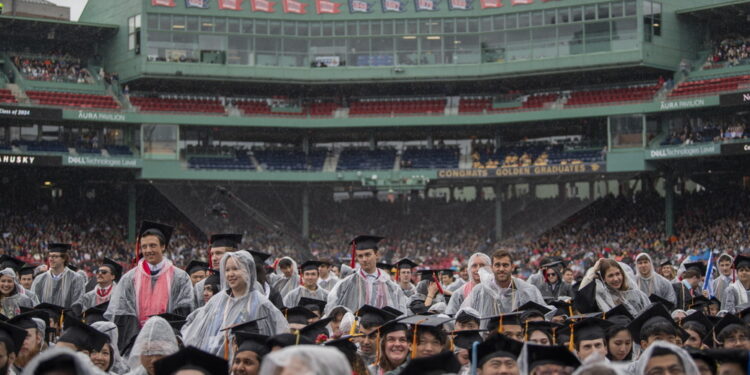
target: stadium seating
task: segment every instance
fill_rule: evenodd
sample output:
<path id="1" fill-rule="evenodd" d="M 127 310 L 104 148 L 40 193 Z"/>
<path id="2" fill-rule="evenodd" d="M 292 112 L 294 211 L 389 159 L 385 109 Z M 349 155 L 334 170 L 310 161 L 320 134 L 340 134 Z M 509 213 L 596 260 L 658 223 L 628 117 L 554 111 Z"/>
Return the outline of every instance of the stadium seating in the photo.
<path id="1" fill-rule="evenodd" d="M 28 152 L 49 152 L 68 153 L 69 151 L 68 147 L 61 142 L 51 141 L 17 141 L 13 144 Z"/>
<path id="2" fill-rule="evenodd" d="M 10 90 L 6 89 L 0 89 L 0 103 L 16 103 L 17 101 L 15 97 L 11 92 Z"/>
<path id="3" fill-rule="evenodd" d="M 0 144 L 0 151 L 8 151 L 12 150 L 12 146 L 7 144 Z"/>
<path id="4" fill-rule="evenodd" d="M 199 157 L 197 156 L 188 158 L 188 167 L 194 169 L 211 169 L 234 170 L 253 170 L 255 168 L 247 155 L 239 155 L 236 157 Z"/>
<path id="5" fill-rule="evenodd" d="M 741 76 L 706 79 L 700 79 L 682 82 L 668 96 L 675 97 L 713 94 L 711 93 L 726 91 L 734 91 L 738 90 L 740 85 L 750 84 L 750 75 L 745 75 Z"/>
<path id="6" fill-rule="evenodd" d="M 567 101 L 565 106 L 572 106 L 595 105 L 608 103 L 625 102 L 636 102 L 652 100 L 656 92 L 661 88 L 662 84 L 654 84 L 652 85 L 641 85 L 628 87 L 598 90 L 594 90 L 572 91 Z"/>
<path id="7" fill-rule="evenodd" d="M 31 90 L 26 92 L 27 95 L 34 103 L 42 105 L 65 106 L 87 108 L 93 108 L 110 109 L 114 110 L 120 107 L 113 97 L 108 95 L 85 94 L 66 92 L 38 91 Z"/>
<path id="8" fill-rule="evenodd" d="M 474 168 L 488 168 L 553 165 L 562 164 L 566 164 L 589 163 L 603 161 L 604 157 L 600 149 L 579 149 L 567 150 L 564 144 L 552 144 L 540 142 L 542 143 L 523 143 L 505 146 L 497 149 L 493 152 L 488 152 L 484 150 L 478 151 L 473 153 Z"/>
<path id="9" fill-rule="evenodd" d="M 378 149 L 374 150 L 364 149 L 344 149 L 340 155 L 337 169 L 342 171 L 351 170 L 388 170 L 393 169 L 397 152 L 393 149 Z"/>
<path id="10" fill-rule="evenodd" d="M 349 114 L 354 116 L 361 115 L 401 114 L 443 114 L 446 102 L 446 99 L 440 99 L 430 98 L 426 99 L 420 98 L 413 98 L 405 99 L 362 99 L 353 101 L 350 105 Z"/>
<path id="11" fill-rule="evenodd" d="M 225 114 L 225 108 L 218 99 L 198 99 L 176 98 L 167 98 L 147 97 L 131 96 L 130 99 L 132 105 L 139 107 L 140 110 L 146 112 L 191 112 L 213 114 Z"/>
<path id="12" fill-rule="evenodd" d="M 338 108 L 338 104 L 331 102 L 315 102 L 311 103 L 308 109 L 308 113 L 312 116 L 323 117 L 327 117 L 332 116 L 334 111 Z"/>
<path id="13" fill-rule="evenodd" d="M 105 148 L 110 155 L 115 156 L 115 155 L 122 156 L 132 156 L 133 154 L 132 150 L 128 146 L 122 145 L 110 145 L 105 147 Z"/>
<path id="14" fill-rule="evenodd" d="M 432 149 L 420 148 L 408 148 L 403 152 L 401 160 L 402 168 L 409 169 L 422 169 L 445 168 L 458 168 L 460 152 L 458 148 L 454 147 L 436 148 Z"/>
<path id="15" fill-rule="evenodd" d="M 262 150 L 254 150 L 253 154 L 258 162 L 265 170 L 274 171 L 303 171 L 307 170 L 312 171 L 321 171 L 326 158 L 327 150 L 313 150 L 306 156 L 304 152 L 290 149 L 270 149 Z"/>
<path id="16" fill-rule="evenodd" d="M 560 95 L 556 93 L 544 93 L 526 96 L 522 101 L 517 101 L 517 105 L 512 102 L 505 106 L 494 108 L 494 99 L 491 97 L 462 97 L 459 104 L 459 113 L 467 113 L 500 112 L 522 110 L 535 110 L 542 109 L 545 104 L 556 101 Z"/>

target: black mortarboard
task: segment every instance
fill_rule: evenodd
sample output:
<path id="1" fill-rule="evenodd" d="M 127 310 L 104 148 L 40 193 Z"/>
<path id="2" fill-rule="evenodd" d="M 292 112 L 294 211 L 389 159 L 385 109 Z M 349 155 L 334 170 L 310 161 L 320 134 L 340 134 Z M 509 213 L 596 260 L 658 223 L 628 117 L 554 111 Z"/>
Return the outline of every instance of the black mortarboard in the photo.
<path id="1" fill-rule="evenodd" d="M 185 269 L 186 273 L 189 275 L 191 275 L 196 272 L 200 271 L 204 271 L 208 270 L 208 263 L 203 261 L 191 260 Z"/>
<path id="2" fill-rule="evenodd" d="M 123 266 L 121 265 L 117 262 L 109 258 L 105 257 L 104 257 L 102 262 L 102 266 L 106 266 L 110 268 L 114 274 L 115 280 L 118 281 L 122 275 L 123 270 Z"/>
<path id="3" fill-rule="evenodd" d="M 423 269 L 416 272 L 420 273 L 419 274 L 421 280 L 427 280 L 434 281 L 433 275 L 436 278 L 440 270 L 436 269 Z"/>
<path id="4" fill-rule="evenodd" d="M 449 373 L 456 373 L 460 370 L 461 366 L 454 354 L 449 351 L 444 351 L 436 355 L 421 358 L 411 359 L 400 373 L 400 374 L 413 375 L 429 375 Z"/>
<path id="5" fill-rule="evenodd" d="M 717 298 L 715 297 L 711 297 L 709 301 L 709 306 L 712 305 L 718 305 L 720 310 L 721 305 L 721 301 Z"/>
<path id="6" fill-rule="evenodd" d="M 407 258 L 403 258 L 396 263 L 397 268 L 400 269 L 409 269 L 414 268 L 418 266 L 418 264 Z"/>
<path id="7" fill-rule="evenodd" d="M 325 346 L 333 347 L 337 349 L 343 353 L 348 358 L 355 356 L 357 352 L 357 348 L 356 344 L 351 341 L 352 336 L 347 335 L 335 340 L 328 341 L 323 344 Z"/>
<path id="8" fill-rule="evenodd" d="M 188 346 L 171 355 L 162 358 L 154 362 L 155 375 L 169 375 L 177 373 L 181 370 L 186 369 L 197 370 L 205 374 L 225 374 L 229 373 L 229 367 L 226 360 L 203 351 L 191 346 Z"/>
<path id="9" fill-rule="evenodd" d="M 237 249 L 241 243 L 243 235 L 241 234 L 215 234 L 210 236 L 210 248 L 227 247 Z"/>
<path id="10" fill-rule="evenodd" d="M 14 353 L 18 354 L 27 335 L 27 331 L 24 329 L 4 322 L 0 322 L 0 342 L 5 343 L 7 353 Z"/>
<path id="11" fill-rule="evenodd" d="M 473 321 L 477 322 L 478 323 L 480 319 L 480 317 L 472 314 L 463 309 L 458 312 L 459 313 L 455 316 L 455 320 L 463 324 Z"/>
<path id="12" fill-rule="evenodd" d="M 221 283 L 220 278 L 218 273 L 214 273 L 210 275 L 205 279 L 204 285 L 215 285 L 220 287 Z"/>
<path id="13" fill-rule="evenodd" d="M 442 316 L 434 315 L 414 315 L 404 318 L 398 319 L 398 322 L 405 324 L 409 324 L 413 326 L 415 330 L 425 329 L 428 330 L 442 330 L 442 325 L 452 320 L 451 318 Z"/>
<path id="14" fill-rule="evenodd" d="M 48 303 L 42 303 L 34 307 L 35 310 L 42 310 L 48 313 L 50 319 L 54 319 L 55 321 L 59 320 L 60 316 L 63 314 L 66 309 L 63 307 L 55 305 Z"/>
<path id="15" fill-rule="evenodd" d="M 693 361 L 700 360 L 704 361 L 708 365 L 710 369 L 710 374 L 716 374 L 718 369 L 716 359 L 711 356 L 710 354 L 705 351 L 696 349 L 691 347 L 687 347 L 683 349 L 685 349 L 693 360 Z"/>
<path id="16" fill-rule="evenodd" d="M 540 264 L 540 268 L 547 268 L 551 267 L 558 266 L 558 265 L 563 267 L 566 265 L 565 264 L 564 260 L 558 257 L 551 257 L 547 259 L 546 259 Z"/>
<path id="17" fill-rule="evenodd" d="M 378 250 L 378 243 L 385 237 L 366 235 L 360 235 L 351 240 L 348 244 L 354 244 L 355 250 L 365 250 L 372 249 L 376 251 Z"/>
<path id="18" fill-rule="evenodd" d="M 254 352 L 260 357 L 262 357 L 270 352 L 270 349 L 266 343 L 268 342 L 269 336 L 253 333 L 239 332 L 235 333 L 235 337 L 238 347 L 237 352 L 250 351 Z"/>
<path id="19" fill-rule="evenodd" d="M 172 328 L 174 332 L 177 337 L 181 337 L 181 330 L 183 326 L 187 323 L 187 320 L 175 320 L 173 321 L 167 321 L 167 322 Z"/>
<path id="20" fill-rule="evenodd" d="M 484 320 L 488 320 L 487 329 L 492 332 L 496 331 L 501 333 L 504 329 L 504 326 L 510 325 L 514 325 L 523 326 L 522 316 L 522 312 L 513 312 L 485 318 L 481 318 Z"/>
<path id="21" fill-rule="evenodd" d="M 695 322 L 701 325 L 704 329 L 704 335 L 710 333 L 713 327 L 713 324 L 702 311 L 696 311 L 682 319 L 682 324 L 690 322 Z"/>
<path id="22" fill-rule="evenodd" d="M 735 314 L 746 323 L 750 322 L 750 304 L 745 304 L 737 306 L 735 308 L 736 311 L 739 311 Z"/>
<path id="23" fill-rule="evenodd" d="M 570 316 L 575 314 L 573 303 L 571 299 L 562 300 L 558 300 L 550 299 L 549 301 L 545 300 L 548 305 L 554 306 L 557 310 L 563 313 L 557 315 L 565 315 Z"/>
<path id="24" fill-rule="evenodd" d="M 260 318 L 240 323 L 227 327 L 222 328 L 222 330 L 230 329 L 231 334 L 236 334 L 242 332 L 246 333 L 259 334 L 260 330 L 258 322 L 266 318 L 265 316 Z"/>
<path id="25" fill-rule="evenodd" d="M 318 336 L 323 335 L 328 335 L 328 330 L 327 326 L 333 319 L 333 317 L 327 317 L 319 320 L 313 323 L 307 325 L 299 330 L 299 334 L 303 337 L 305 337 L 314 342 L 318 341 L 317 340 Z"/>
<path id="26" fill-rule="evenodd" d="M 592 282 L 575 292 L 575 296 L 573 302 L 573 307 L 581 313 L 589 313 L 596 312 L 600 311 L 600 310 L 596 302 L 595 294 L 596 292 L 596 282 Z"/>
<path id="27" fill-rule="evenodd" d="M 672 266 L 672 261 L 668 259 L 664 260 L 660 265 L 660 267 L 668 266 Z"/>
<path id="28" fill-rule="evenodd" d="M 79 269 L 79 267 L 73 264 L 67 264 L 66 267 L 75 272 L 77 272 Z"/>
<path id="29" fill-rule="evenodd" d="M 648 299 L 653 303 L 657 303 L 663 305 L 668 311 L 672 311 L 674 309 L 675 305 L 675 304 L 655 294 L 651 294 Z"/>
<path id="30" fill-rule="evenodd" d="M 526 343 L 526 353 L 529 366 L 529 371 L 533 373 L 533 370 L 538 366 L 548 364 L 553 364 L 568 367 L 576 367 L 580 366 L 580 362 L 577 357 L 564 346 L 556 345 L 552 346 L 540 345 Z"/>
<path id="31" fill-rule="evenodd" d="M 318 316 L 308 309 L 304 307 L 300 306 L 294 306 L 296 307 L 288 308 L 284 309 L 283 311 L 288 322 L 289 323 L 302 324 L 307 325 L 309 319 L 315 318 Z"/>
<path id="32" fill-rule="evenodd" d="M 381 337 L 383 337 L 389 333 L 399 331 L 407 331 L 408 329 L 407 325 L 396 320 L 392 320 L 387 322 L 379 327 L 377 329 Z"/>
<path id="33" fill-rule="evenodd" d="M 731 325 L 738 325 L 745 326 L 745 322 L 734 314 L 726 314 L 721 319 L 714 327 L 714 331 L 717 337 L 721 334 L 724 329 Z"/>
<path id="34" fill-rule="evenodd" d="M 470 349 L 474 342 L 482 342 L 483 340 L 481 334 L 485 330 L 467 330 L 463 331 L 456 331 L 452 332 L 454 346 L 465 349 Z"/>
<path id="35" fill-rule="evenodd" d="M 720 364 L 729 363 L 733 363 L 737 364 L 744 374 L 748 374 L 750 369 L 748 369 L 750 363 L 749 360 L 749 354 L 750 352 L 744 349 L 708 349 L 703 352 Z"/>
<path id="36" fill-rule="evenodd" d="M 532 310 L 540 312 L 542 314 L 546 314 L 552 311 L 548 308 L 544 306 L 532 301 L 531 301 L 526 302 L 526 303 L 514 310 L 520 312 Z"/>
<path id="37" fill-rule="evenodd" d="M 23 261 L 14 257 L 7 255 L 3 254 L 0 258 L 0 269 L 11 268 L 17 272 L 23 267 L 24 263 Z"/>
<path id="38" fill-rule="evenodd" d="M 576 322 L 573 326 L 573 338 L 575 342 L 583 340 L 593 340 L 603 338 L 605 337 L 606 329 L 614 325 L 613 323 L 599 318 L 588 318 Z"/>
<path id="39" fill-rule="evenodd" d="M 382 325 L 386 322 L 394 319 L 398 316 L 388 312 L 370 305 L 364 305 L 354 314 L 359 317 L 360 324 L 365 324 L 371 326 L 378 326 Z"/>
<path id="40" fill-rule="evenodd" d="M 449 269 L 443 269 L 439 270 L 439 274 L 442 275 L 453 276 L 453 275 L 455 271 L 453 269 Z"/>
<path id="41" fill-rule="evenodd" d="M 42 310 L 32 310 L 17 315 L 7 321 L 8 323 L 20 328 L 28 329 L 31 328 L 39 328 L 33 320 L 33 318 L 38 318 L 45 322 L 45 326 L 49 324 L 49 314 Z"/>
<path id="42" fill-rule="evenodd" d="M 313 270 L 317 271 L 318 267 L 321 263 L 319 261 L 315 260 L 309 260 L 302 263 L 299 267 L 302 272 L 307 271 Z"/>
<path id="43" fill-rule="evenodd" d="M 530 321 L 525 324 L 526 335 L 530 335 L 533 331 L 543 331 L 551 335 L 554 331 L 563 327 L 563 325 L 557 323 L 546 321 Z"/>
<path id="44" fill-rule="evenodd" d="M 699 275 L 705 275 L 707 269 L 706 264 L 701 261 L 697 261 L 699 262 L 684 263 L 685 270 L 694 269 L 699 272 Z"/>
<path id="45" fill-rule="evenodd" d="M 159 238 L 166 248 L 169 243 L 174 230 L 174 227 L 164 224 L 144 220 L 141 224 L 139 234 L 139 238 L 149 235 L 153 235 Z"/>
<path id="46" fill-rule="evenodd" d="M 18 270 L 19 275 L 25 275 L 29 274 L 33 275 L 35 271 L 37 266 L 31 265 L 24 265 Z"/>
<path id="47" fill-rule="evenodd" d="M 390 306 L 384 306 L 382 309 L 382 310 L 391 314 L 397 317 L 398 317 L 405 314 L 404 313 Z"/>
<path id="48" fill-rule="evenodd" d="M 324 311 L 327 302 L 323 300 L 313 299 L 314 298 L 301 297 L 298 303 L 298 306 L 302 306 L 307 308 L 309 310 L 314 312 L 317 310 L 321 315 Z"/>
<path id="49" fill-rule="evenodd" d="M 634 342 L 638 343 L 641 339 L 641 333 L 645 327 L 662 322 L 666 322 L 670 324 L 675 325 L 674 321 L 664 305 L 656 303 L 652 303 L 643 311 L 628 325 L 628 329 L 631 333 Z"/>
<path id="50" fill-rule="evenodd" d="M 73 344 L 80 350 L 99 351 L 109 340 L 109 336 L 85 324 L 79 320 L 70 316 L 65 316 L 65 328 L 62 334 L 58 340 L 58 342 L 65 342 Z"/>
<path id="51" fill-rule="evenodd" d="M 48 252 L 50 252 L 67 253 L 71 248 L 71 244 L 61 243 L 52 243 L 48 244 Z"/>
<path id="52" fill-rule="evenodd" d="M 390 272 L 395 266 L 395 265 L 383 262 L 378 262 L 377 264 L 376 262 L 376 267 L 383 270 Z"/>
<path id="53" fill-rule="evenodd" d="M 109 306 L 109 301 L 106 302 L 88 309 L 83 312 L 83 317 L 86 324 L 90 325 L 95 322 L 108 320 L 104 318 L 104 314 Z"/>
<path id="54" fill-rule="evenodd" d="M 266 343 L 269 348 L 279 347 L 283 348 L 296 345 L 310 345 L 314 344 L 314 342 L 300 335 L 286 333 L 272 336 L 268 339 Z"/>
<path id="55" fill-rule="evenodd" d="M 624 304 L 619 304 L 602 315 L 604 319 L 618 325 L 622 325 L 625 326 L 631 322 L 634 318 L 633 316 L 627 309 Z"/>
<path id="56" fill-rule="evenodd" d="M 271 257 L 271 254 L 258 251 L 254 250 L 248 250 L 249 253 L 253 256 L 256 263 L 260 263 L 263 264 L 265 263 L 267 259 Z"/>
<path id="57" fill-rule="evenodd" d="M 174 321 L 185 320 L 186 318 L 184 316 L 172 313 L 161 313 L 163 314 L 154 315 L 152 316 L 157 316 L 162 318 L 166 320 L 167 321 Z"/>
<path id="58" fill-rule="evenodd" d="M 477 346 L 477 367 L 481 368 L 484 363 L 490 359 L 500 357 L 504 358 L 509 357 L 517 360 L 523 348 L 523 343 L 509 338 L 503 334 L 493 333 L 488 336 L 486 340 Z"/>
<path id="59" fill-rule="evenodd" d="M 750 257 L 743 255 L 737 255 L 734 260 L 733 265 L 734 269 L 738 269 L 742 267 L 746 267 L 750 268 Z"/>

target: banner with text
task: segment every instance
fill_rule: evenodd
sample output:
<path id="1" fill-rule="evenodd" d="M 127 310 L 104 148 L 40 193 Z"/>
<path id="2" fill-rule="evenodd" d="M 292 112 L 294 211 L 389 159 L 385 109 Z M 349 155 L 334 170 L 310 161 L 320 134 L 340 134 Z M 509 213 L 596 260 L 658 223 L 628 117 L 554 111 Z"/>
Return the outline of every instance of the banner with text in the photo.
<path id="1" fill-rule="evenodd" d="M 151 6 L 160 7 L 174 7 L 174 0 L 151 0 Z"/>
<path id="2" fill-rule="evenodd" d="M 0 154 L 0 166 L 61 166 L 61 156 L 40 156 L 34 155 L 12 154 Z"/>
<path id="3" fill-rule="evenodd" d="M 551 165 L 545 166 L 509 167 L 491 169 L 446 169 L 438 170 L 437 174 L 437 178 L 442 179 L 460 179 L 483 178 L 523 177 L 555 175 L 581 174 L 588 173 L 599 173 L 606 172 L 606 163 L 587 163 L 585 164 Z"/>
<path id="4" fill-rule="evenodd" d="M 306 14 L 306 10 L 305 9 L 308 4 L 305 4 L 295 0 L 282 0 L 283 13 Z"/>
<path id="5" fill-rule="evenodd" d="M 242 3 L 243 0 L 218 0 L 219 2 L 219 9 L 230 10 L 238 11 L 242 9 L 241 7 Z"/>
<path id="6" fill-rule="evenodd" d="M 140 168 L 142 165 L 141 159 L 135 158 L 129 158 L 109 157 L 99 156 L 81 155 L 75 156 L 71 155 L 63 156 L 62 164 L 68 166 L 100 167 L 119 168 Z"/>
<path id="7" fill-rule="evenodd" d="M 340 13 L 340 8 L 342 4 L 327 0 L 316 0 L 316 10 L 317 14 L 336 14 Z"/>
<path id="8" fill-rule="evenodd" d="M 186 8 L 198 8 L 207 9 L 209 8 L 208 1 L 210 0 L 185 0 L 185 4 Z"/>
<path id="9" fill-rule="evenodd" d="M 39 108 L 4 105 L 0 105 L 0 118 L 25 119 L 52 120 L 58 120 L 63 118 L 63 112 L 61 109 Z"/>
<path id="10" fill-rule="evenodd" d="M 649 160 L 693 157 L 716 155 L 721 154 L 721 149 L 719 144 L 706 144 L 702 145 L 688 145 L 662 148 L 650 150 L 645 150 L 645 158 Z"/>
<path id="11" fill-rule="evenodd" d="M 275 2 L 268 0 L 250 0 L 251 4 L 251 8 L 253 12 L 258 12 L 275 13 L 274 8 Z"/>

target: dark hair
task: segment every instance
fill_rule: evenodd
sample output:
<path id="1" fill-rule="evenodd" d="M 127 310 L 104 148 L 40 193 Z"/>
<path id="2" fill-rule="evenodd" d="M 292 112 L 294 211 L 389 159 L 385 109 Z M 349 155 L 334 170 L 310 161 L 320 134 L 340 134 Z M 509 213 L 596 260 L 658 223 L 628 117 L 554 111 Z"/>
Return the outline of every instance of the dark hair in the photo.
<path id="1" fill-rule="evenodd" d="M 412 339 L 412 329 L 408 329 L 404 330 L 395 330 L 381 336 L 378 345 L 380 345 L 380 358 L 376 359 L 378 367 L 385 372 L 394 371 L 398 366 L 394 367 L 387 358 L 385 354 L 385 350 L 386 336 L 391 333 L 395 332 L 404 331 L 406 336 L 407 343 L 411 343 Z M 410 349 L 410 345 L 406 346 Z"/>
<path id="2" fill-rule="evenodd" d="M 673 355 L 677 357 L 683 367 L 684 365 L 679 355 L 670 349 L 663 347 L 656 347 L 651 354 L 651 358 L 656 357 L 662 356 Z"/>
<path id="3" fill-rule="evenodd" d="M 442 346 L 446 346 L 448 338 L 446 333 L 440 328 L 433 327 L 419 326 L 417 330 L 417 343 L 421 342 L 421 335 L 424 333 L 429 333 L 435 337 L 439 341 Z"/>
<path id="4" fill-rule="evenodd" d="M 499 259 L 507 257 L 511 259 L 513 262 L 513 258 L 511 254 L 508 250 L 504 249 L 498 249 L 493 253 L 491 257 L 494 261 L 494 259 Z"/>
<path id="5" fill-rule="evenodd" d="M 664 334 L 677 336 L 678 334 L 677 330 L 673 324 L 669 322 L 665 319 L 643 326 L 640 332 L 640 341 L 647 341 L 650 336 L 656 336 L 654 335 Z"/>
<path id="6" fill-rule="evenodd" d="M 728 338 L 738 333 L 743 333 L 746 337 L 750 337 L 750 328 L 744 325 L 736 324 L 730 324 L 723 328 L 720 332 L 717 337 L 718 342 L 723 343 Z"/>
<path id="7" fill-rule="evenodd" d="M 696 277 L 700 277 L 701 276 L 699 272 L 693 269 L 689 269 L 682 273 L 682 278 L 685 279 Z"/>
<path id="8" fill-rule="evenodd" d="M 286 258 L 279 260 L 278 266 L 281 268 L 292 267 L 293 264 L 291 260 L 287 258 Z"/>
<path id="9" fill-rule="evenodd" d="M 697 333 L 699 337 L 703 338 L 704 337 L 706 336 L 707 332 L 705 327 L 701 324 L 695 321 L 690 321 L 683 323 L 682 328 L 685 330 L 691 330 Z"/>
<path id="10" fill-rule="evenodd" d="M 155 236 L 159 241 L 160 246 L 164 246 L 166 242 L 164 235 L 159 232 L 154 231 L 150 230 L 147 230 L 142 233 L 140 237 L 141 239 L 146 237 L 149 236 Z"/>
<path id="11" fill-rule="evenodd" d="M 607 347 L 608 353 L 606 357 L 611 360 L 614 360 L 609 352 L 609 341 L 615 337 L 619 333 L 622 331 L 628 332 L 629 335 L 630 333 L 626 325 L 617 325 L 611 326 L 605 330 L 605 343 Z M 631 340 L 631 350 L 623 360 L 624 361 L 629 361 L 632 359 L 633 351 L 633 344 Z M 632 341 L 632 334 L 631 339 Z"/>
<path id="12" fill-rule="evenodd" d="M 261 286 L 263 286 L 267 281 L 267 276 L 264 263 L 256 262 L 255 263 L 256 279 Z"/>

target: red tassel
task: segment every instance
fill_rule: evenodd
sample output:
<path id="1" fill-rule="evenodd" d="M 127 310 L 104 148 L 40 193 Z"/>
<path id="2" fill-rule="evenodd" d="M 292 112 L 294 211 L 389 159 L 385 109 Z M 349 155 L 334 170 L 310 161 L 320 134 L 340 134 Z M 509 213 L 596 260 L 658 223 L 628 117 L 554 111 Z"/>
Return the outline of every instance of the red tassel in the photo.
<path id="1" fill-rule="evenodd" d="M 351 249 L 351 257 L 350 266 L 351 268 L 355 268 L 356 258 L 356 244 L 353 240 L 352 242 Z"/>
<path id="2" fill-rule="evenodd" d="M 440 282 L 437 277 L 435 272 L 433 272 L 433 281 L 437 284 L 438 290 L 438 291 L 440 294 L 444 294 L 444 292 L 440 283 Z"/>

